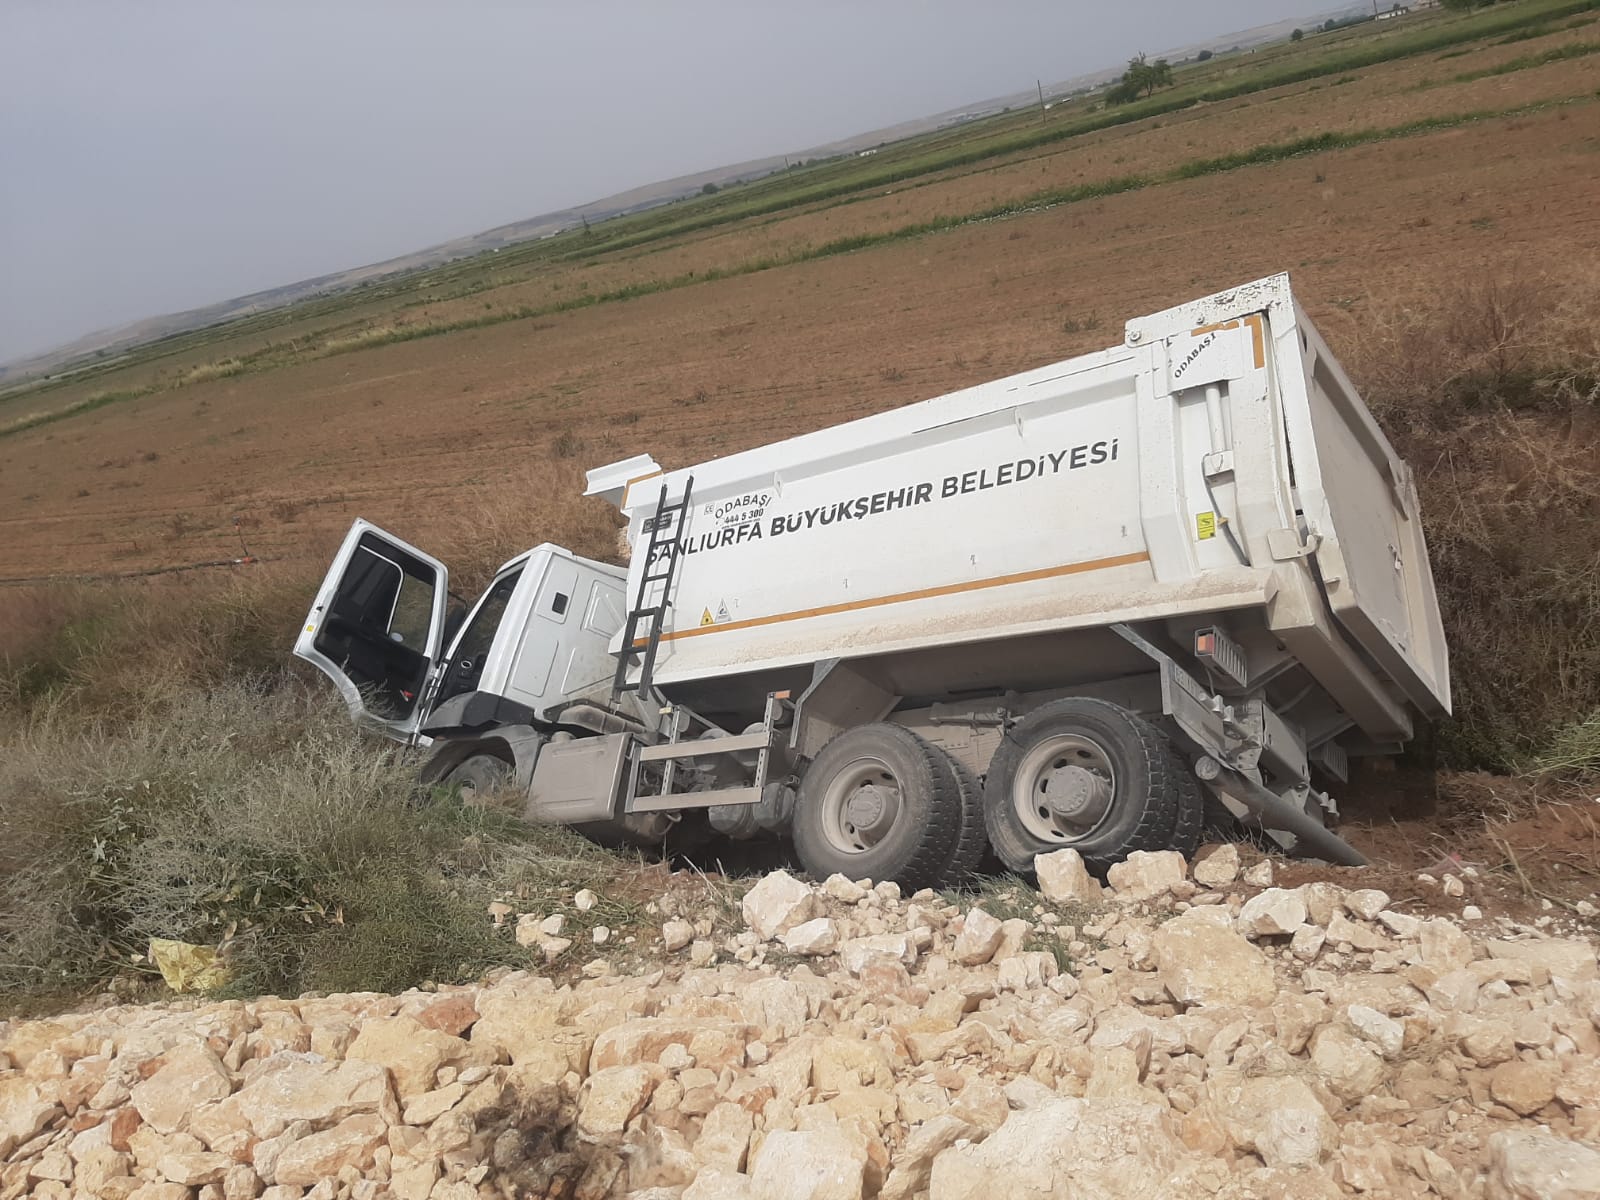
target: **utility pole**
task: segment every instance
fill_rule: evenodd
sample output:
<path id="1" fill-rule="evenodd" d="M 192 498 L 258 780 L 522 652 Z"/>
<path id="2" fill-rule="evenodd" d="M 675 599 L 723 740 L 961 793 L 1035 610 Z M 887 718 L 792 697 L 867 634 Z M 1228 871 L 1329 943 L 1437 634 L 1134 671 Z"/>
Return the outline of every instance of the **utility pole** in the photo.
<path id="1" fill-rule="evenodd" d="M 1040 114 L 1042 125 L 1046 119 L 1045 113 L 1046 113 L 1042 89 L 1042 81 L 1036 78 L 1036 85 L 1038 89 Z"/>

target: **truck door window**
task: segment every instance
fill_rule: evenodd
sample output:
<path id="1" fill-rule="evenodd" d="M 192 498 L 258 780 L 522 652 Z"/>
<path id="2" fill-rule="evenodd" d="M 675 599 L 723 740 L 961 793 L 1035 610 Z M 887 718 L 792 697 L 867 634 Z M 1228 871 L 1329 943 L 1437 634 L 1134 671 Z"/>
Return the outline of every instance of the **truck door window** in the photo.
<path id="1" fill-rule="evenodd" d="M 521 573 L 516 571 L 497 580 L 493 583 L 471 618 L 455 647 L 441 686 L 437 702 L 475 689 L 482 672 L 484 664 Z"/>

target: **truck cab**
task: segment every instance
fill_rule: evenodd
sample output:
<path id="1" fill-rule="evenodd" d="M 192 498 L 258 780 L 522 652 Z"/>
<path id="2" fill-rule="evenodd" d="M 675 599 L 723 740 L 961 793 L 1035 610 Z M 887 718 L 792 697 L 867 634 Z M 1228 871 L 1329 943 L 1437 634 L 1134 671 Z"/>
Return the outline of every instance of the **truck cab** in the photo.
<path id="1" fill-rule="evenodd" d="M 614 664 L 607 645 L 626 619 L 625 569 L 580 557 L 556 545 L 544 543 L 508 561 L 464 616 L 451 605 L 446 564 L 367 521 L 358 519 L 347 534 L 296 640 L 294 653 L 329 676 L 359 722 L 397 740 L 411 743 L 499 727 L 559 725 L 563 709 L 576 697 L 610 683 Z"/>

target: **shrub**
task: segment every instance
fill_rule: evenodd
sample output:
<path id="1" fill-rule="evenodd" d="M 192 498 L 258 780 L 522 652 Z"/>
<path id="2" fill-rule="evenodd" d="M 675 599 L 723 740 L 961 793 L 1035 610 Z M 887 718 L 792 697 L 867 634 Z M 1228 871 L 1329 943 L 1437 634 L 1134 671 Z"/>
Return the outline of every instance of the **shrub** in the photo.
<path id="1" fill-rule="evenodd" d="M 1416 475 L 1455 681 L 1455 717 L 1439 730 L 1445 761 L 1464 766 L 1516 767 L 1537 756 L 1574 759 L 1570 744 L 1600 713 L 1600 550 L 1592 532 L 1600 522 L 1600 471 L 1595 450 L 1600 421 L 1600 330 L 1591 316 L 1600 297 L 1600 276 L 1576 269 L 1561 277 L 1528 278 L 1514 273 L 1488 274 L 1449 293 L 1385 304 L 1364 317 L 1350 351 L 1340 350 L 1377 416 Z"/>
<path id="2" fill-rule="evenodd" d="M 205 691 L 183 691 L 157 699 L 120 727 L 49 704 L 0 741 L 0 991 L 20 997 L 83 992 L 131 970 L 154 973 L 140 958 L 152 936 L 226 947 L 236 993 L 407 988 L 424 980 L 472 979 L 493 965 L 529 961 L 507 930 L 495 931 L 484 914 L 488 900 L 514 892 L 528 905 L 552 907 L 582 885 L 616 895 L 616 877 L 627 864 L 562 829 L 536 829 L 494 809 L 463 806 L 451 791 L 421 792 L 410 756 L 364 739 L 332 696 L 291 686 L 267 692 L 240 680 Z M 624 924 L 629 914 L 613 904 L 609 919 Z"/>

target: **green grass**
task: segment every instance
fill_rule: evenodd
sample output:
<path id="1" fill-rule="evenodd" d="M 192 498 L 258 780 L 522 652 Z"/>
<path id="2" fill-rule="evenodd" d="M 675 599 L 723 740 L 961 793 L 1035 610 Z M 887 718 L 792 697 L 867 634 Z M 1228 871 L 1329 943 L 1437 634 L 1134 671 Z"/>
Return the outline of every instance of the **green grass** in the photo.
<path id="1" fill-rule="evenodd" d="M 1589 41 L 1571 43 L 1551 48 L 1537 55 L 1524 56 L 1492 67 L 1459 74 L 1451 78 L 1453 83 L 1465 83 L 1588 56 L 1600 52 L 1600 42 Z"/>

